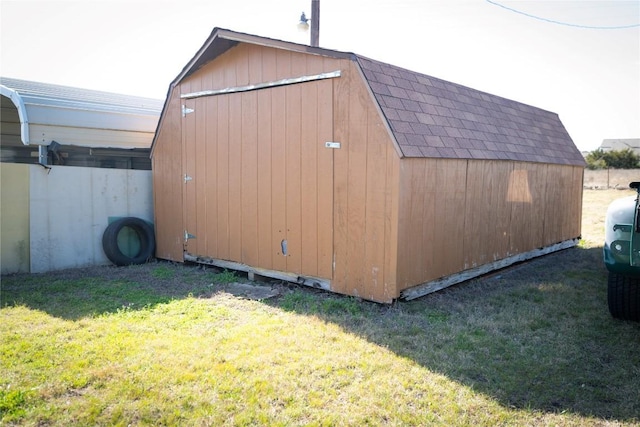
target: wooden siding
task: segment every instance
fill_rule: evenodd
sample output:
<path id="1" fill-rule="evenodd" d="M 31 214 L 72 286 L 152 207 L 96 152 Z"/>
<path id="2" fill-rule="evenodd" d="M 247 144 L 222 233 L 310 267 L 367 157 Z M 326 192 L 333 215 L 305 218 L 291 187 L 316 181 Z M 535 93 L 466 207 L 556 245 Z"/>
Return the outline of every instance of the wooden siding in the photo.
<path id="1" fill-rule="evenodd" d="M 182 194 L 183 183 L 182 170 L 181 121 L 181 105 L 178 91 L 174 91 L 171 96 L 157 134 L 152 160 L 153 193 L 154 205 L 154 219 L 156 234 L 156 254 L 157 258 L 183 262 L 183 247 Z"/>
<path id="2" fill-rule="evenodd" d="M 580 215 L 582 203 L 582 167 L 517 162 L 441 159 L 403 159 L 401 165 L 400 206 L 398 249 L 398 280 L 400 290 L 518 254 L 578 237 L 580 233 Z"/>
<path id="3" fill-rule="evenodd" d="M 389 302 L 396 297 L 396 246 L 389 243 L 397 237 L 399 158 L 372 98 L 362 80 L 355 63 L 350 61 L 240 44 L 192 74 L 177 88 L 183 93 L 253 84 L 293 77 L 340 70 L 341 78 L 240 93 L 197 98 L 183 102 L 197 112 L 185 116 L 182 131 L 185 173 L 193 178 L 186 186 L 184 197 L 185 229 L 197 238 L 187 240 L 186 251 L 193 255 L 244 263 L 255 267 L 331 279 L 332 290 L 373 300 Z M 326 141 L 341 142 L 341 149 L 323 148 Z M 279 250 L 284 239 L 289 253 L 285 258 Z M 255 122 L 246 117 L 257 117 Z"/>
<path id="4" fill-rule="evenodd" d="M 333 83 L 330 79 L 243 92 L 210 96 L 186 100 L 185 104 L 196 111 L 185 116 L 183 129 L 184 173 L 193 178 L 186 185 L 184 204 L 185 229 L 196 237 L 187 241 L 186 251 L 195 256 L 236 262 L 263 269 L 295 273 L 301 275 L 331 279 L 333 272 L 333 150 L 324 147 L 325 141 L 333 141 Z M 241 44 L 205 66 L 181 83 L 180 92 L 185 93 L 267 82 L 294 76 L 306 75 L 341 69 L 337 60 Z M 288 252 L 283 253 L 283 241 Z"/>
<path id="5" fill-rule="evenodd" d="M 335 267 L 332 290 L 338 292 L 381 302 L 389 302 L 397 296 L 395 263 L 397 258 L 397 248 L 394 243 L 397 235 L 398 180 L 400 160 L 373 100 L 362 80 L 354 63 L 344 61 L 348 65 L 342 68 L 343 76 L 335 82 L 334 112 L 336 141 L 342 142 L 342 148 L 335 151 L 334 180 L 334 257 Z"/>

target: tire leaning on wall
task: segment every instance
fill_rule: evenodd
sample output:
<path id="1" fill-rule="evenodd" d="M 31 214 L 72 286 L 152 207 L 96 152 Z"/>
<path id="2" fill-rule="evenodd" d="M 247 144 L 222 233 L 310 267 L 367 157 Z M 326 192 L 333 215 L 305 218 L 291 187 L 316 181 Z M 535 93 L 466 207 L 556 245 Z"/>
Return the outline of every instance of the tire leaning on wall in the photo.
<path id="1" fill-rule="evenodd" d="M 153 256 L 155 249 L 155 237 L 153 227 L 143 220 L 135 217 L 125 217 L 114 221 L 108 225 L 103 234 L 102 241 L 103 250 L 108 259 L 114 264 L 118 266 L 122 266 L 145 263 Z M 126 226 L 134 231 L 140 242 L 140 249 L 136 255 L 130 256 L 124 254 L 118 245 L 118 235 Z"/>

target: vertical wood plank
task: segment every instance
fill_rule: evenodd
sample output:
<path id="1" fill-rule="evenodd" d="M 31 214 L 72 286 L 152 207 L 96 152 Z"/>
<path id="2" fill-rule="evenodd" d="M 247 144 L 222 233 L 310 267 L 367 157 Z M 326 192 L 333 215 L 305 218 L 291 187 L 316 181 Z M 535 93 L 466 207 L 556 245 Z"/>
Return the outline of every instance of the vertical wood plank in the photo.
<path id="1" fill-rule="evenodd" d="M 241 262 L 250 265 L 257 265 L 258 253 L 257 204 L 258 200 L 257 189 L 257 171 L 258 165 L 257 152 L 257 118 L 258 114 L 257 107 L 257 91 L 250 91 L 239 94 L 241 99 L 241 113 L 242 121 L 240 134 L 241 156 L 240 162 L 241 178 L 241 209 L 237 213 L 241 219 Z"/>
<path id="2" fill-rule="evenodd" d="M 286 158 L 286 109 L 287 111 L 285 87 L 278 87 L 271 90 L 271 112 L 272 124 L 271 133 L 272 137 L 271 150 L 271 177 L 272 237 L 270 250 L 273 255 L 272 262 L 273 270 L 286 271 L 287 266 L 286 258 L 281 249 L 281 242 L 287 238 L 286 197 L 287 167 Z"/>
<path id="3" fill-rule="evenodd" d="M 258 109 L 257 160 L 257 186 L 258 244 L 258 265 L 263 268 L 274 269 L 272 260 L 276 253 L 274 249 L 272 238 L 272 158 L 273 151 L 272 130 L 272 108 L 271 89 L 257 92 L 258 100 Z"/>
<path id="4" fill-rule="evenodd" d="M 229 168 L 228 172 L 229 176 L 228 216 L 229 226 L 229 260 L 238 262 L 242 262 L 241 246 L 242 240 L 242 222 L 241 218 L 242 198 L 242 154 L 241 150 L 242 126 L 242 100 L 240 94 L 229 94 Z"/>
<path id="5" fill-rule="evenodd" d="M 384 240 L 385 254 L 385 289 L 389 289 L 389 294 L 397 296 L 400 290 L 399 258 L 400 220 L 399 205 L 400 207 L 400 160 L 392 143 L 386 143 L 386 149 L 387 153 L 386 158 L 386 167 L 384 171 L 386 178 L 385 203 L 385 219 L 384 230 L 385 236 Z"/>
<path id="6" fill-rule="evenodd" d="M 333 83 L 329 80 L 317 82 L 318 92 L 318 138 L 317 142 L 318 146 L 317 166 L 318 170 L 317 195 L 317 232 L 318 248 L 317 252 L 318 260 L 318 276 L 327 279 L 332 279 L 333 275 L 333 175 L 333 158 L 335 150 L 323 148 L 323 142 L 334 141 L 333 128 Z"/>
<path id="7" fill-rule="evenodd" d="M 301 249 L 301 271 L 303 275 L 318 276 L 318 152 L 319 148 L 318 127 L 318 86 L 316 82 L 299 84 L 302 103 L 300 147 L 301 183 Z"/>
<path id="8" fill-rule="evenodd" d="M 332 79 L 334 91 L 334 96 L 333 100 L 334 134 L 336 141 L 341 142 L 342 148 L 333 152 L 334 158 L 334 256 L 334 270 L 332 288 L 335 292 L 346 293 L 348 283 L 347 276 L 348 254 L 347 250 L 348 240 L 348 219 L 347 215 L 349 204 L 348 184 L 349 148 L 350 143 L 348 131 L 350 119 L 350 91 L 349 76 L 352 72 L 348 64 L 343 63 L 345 69 L 340 78 Z"/>
<path id="9" fill-rule="evenodd" d="M 206 197 L 206 252 L 204 255 L 218 259 L 217 246 L 218 235 L 217 222 L 218 203 L 217 196 L 218 178 L 217 180 L 218 136 L 217 122 L 218 116 L 218 103 L 216 97 L 208 97 L 206 100 L 207 118 L 206 123 L 206 136 L 205 175 L 206 183 L 205 187 Z"/>
<path id="10" fill-rule="evenodd" d="M 263 60 L 262 55 L 265 48 L 257 45 L 248 45 L 246 54 L 248 58 L 248 84 L 253 84 L 260 83 L 264 81 L 263 76 Z"/>
<path id="11" fill-rule="evenodd" d="M 435 244 L 439 246 L 434 251 L 434 263 L 438 277 L 442 277 L 462 270 L 464 265 L 463 236 L 464 219 L 461 214 L 464 210 L 465 198 L 466 167 L 467 163 L 465 160 L 437 159 L 436 164 L 437 173 L 436 178 L 436 216 L 438 220 L 435 235 Z"/>
<path id="12" fill-rule="evenodd" d="M 185 197 L 184 204 L 184 216 L 185 220 L 184 229 L 188 234 L 196 234 L 196 191 L 194 180 L 197 179 L 196 174 L 196 146 L 195 142 L 196 126 L 196 114 L 188 114 L 183 119 L 184 124 L 183 129 L 184 163 L 183 174 L 192 177 L 192 181 L 184 182 L 184 193 Z M 185 250 L 190 253 L 194 253 L 197 249 L 197 244 L 194 239 L 185 239 Z M 195 108 L 195 102 L 192 100 L 183 100 L 184 104 L 187 108 Z"/>
<path id="13" fill-rule="evenodd" d="M 206 170 L 206 133 L 207 111 L 205 98 L 200 98 L 195 100 L 194 107 L 195 111 L 187 116 L 194 116 L 195 120 L 195 153 L 193 176 L 193 180 L 187 184 L 194 191 L 195 207 L 195 221 L 194 228 L 190 232 L 197 237 L 192 240 L 195 244 L 194 250 L 196 254 L 207 254 L 207 238 L 208 232 L 206 219 L 207 189 Z"/>
<path id="14" fill-rule="evenodd" d="M 230 177 L 229 156 L 229 95 L 223 95 L 216 97 L 218 105 L 217 128 L 217 157 L 216 162 L 217 182 L 216 191 L 218 204 L 217 214 L 216 218 L 217 222 L 218 238 L 216 243 L 218 257 L 229 261 L 230 257 L 229 237 L 230 239 L 229 216 L 230 212 L 229 207 L 229 190 L 230 186 L 229 181 Z"/>
<path id="15" fill-rule="evenodd" d="M 422 258 L 416 262 L 423 265 L 419 272 L 420 276 L 413 279 L 413 283 L 421 283 L 427 280 L 425 277 L 430 277 L 436 269 L 434 259 L 436 251 L 440 250 L 439 246 L 436 240 L 436 235 L 435 228 L 438 224 L 435 207 L 436 193 L 436 172 L 437 174 L 436 161 L 433 159 L 420 159 L 420 163 L 422 164 L 424 185 L 424 193 L 422 213 L 422 232 L 421 236 L 422 254 Z"/>
<path id="16" fill-rule="evenodd" d="M 286 192 L 286 230 L 287 252 L 286 257 L 287 271 L 299 274 L 301 273 L 301 245 L 302 241 L 301 230 L 301 152 L 300 148 L 301 132 L 301 96 L 300 85 L 285 86 L 286 100 L 285 159 L 286 180 L 285 184 Z"/>
<path id="17" fill-rule="evenodd" d="M 365 219 L 366 213 L 365 209 L 367 186 L 367 130 L 368 126 L 367 105 L 367 100 L 357 83 L 360 83 L 359 75 L 351 71 L 348 76 L 350 87 L 349 105 L 348 144 L 346 148 L 350 154 L 347 167 L 348 192 L 347 221 L 347 273 L 348 293 L 358 295 L 364 298 L 371 298 L 373 291 L 370 283 L 366 283 L 365 279 L 366 275 L 364 262 L 365 246 Z"/>
<path id="18" fill-rule="evenodd" d="M 262 79 L 264 82 L 273 81 L 277 80 L 277 67 L 276 50 L 274 49 L 263 47 L 261 56 L 262 60 Z"/>
<path id="19" fill-rule="evenodd" d="M 388 138 L 383 131 L 383 126 L 377 111 L 371 107 L 367 107 L 368 116 L 366 165 L 367 165 L 366 175 L 365 236 L 365 253 L 364 257 L 365 269 L 365 281 L 370 283 L 372 293 L 378 299 L 383 300 L 395 297 L 388 292 L 396 293 L 394 289 L 387 289 L 384 282 L 385 228 L 386 175 L 382 172 L 386 169 L 387 157 L 386 144 L 390 144 Z"/>
<path id="20" fill-rule="evenodd" d="M 183 262 L 183 188 L 182 173 L 183 167 L 182 126 L 180 88 L 176 87 L 171 91 L 168 105 L 157 137 L 152 159 L 153 165 L 152 171 L 154 202 L 154 218 L 156 233 L 156 254 L 158 258 Z"/>
<path id="21" fill-rule="evenodd" d="M 509 177 L 513 168 L 512 162 L 496 161 L 491 161 L 489 165 L 488 177 L 486 181 L 488 187 L 492 188 L 489 206 L 490 204 L 492 211 L 490 218 L 493 218 L 493 224 L 489 227 L 492 231 L 491 248 L 491 262 L 504 258 L 509 254 L 509 233 L 511 218 L 511 210 L 507 200 L 508 184 Z"/>

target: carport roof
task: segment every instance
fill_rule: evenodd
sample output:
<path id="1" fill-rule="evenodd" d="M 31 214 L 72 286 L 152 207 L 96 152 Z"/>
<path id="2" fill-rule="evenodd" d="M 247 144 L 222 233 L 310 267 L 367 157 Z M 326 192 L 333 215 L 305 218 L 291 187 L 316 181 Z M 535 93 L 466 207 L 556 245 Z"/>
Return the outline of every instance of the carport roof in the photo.
<path id="1" fill-rule="evenodd" d="M 23 144 L 49 144 L 50 140 L 34 140 L 30 135 L 29 128 L 34 125 L 45 126 L 49 129 L 56 127 L 84 129 L 88 132 L 95 130 L 138 133 L 154 133 L 162 107 L 162 100 L 118 94 L 4 77 L 0 77 L 0 87 L 2 95 L 10 99 L 17 109 L 20 120 L 21 133 L 20 138 Z M 125 140 L 105 142 L 105 146 L 138 146 L 140 143 Z"/>

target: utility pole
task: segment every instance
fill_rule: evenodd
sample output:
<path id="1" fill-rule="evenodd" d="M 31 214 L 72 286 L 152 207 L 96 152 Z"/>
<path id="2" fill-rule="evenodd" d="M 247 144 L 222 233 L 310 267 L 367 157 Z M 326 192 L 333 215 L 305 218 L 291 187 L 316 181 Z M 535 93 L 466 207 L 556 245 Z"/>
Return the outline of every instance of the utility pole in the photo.
<path id="1" fill-rule="evenodd" d="M 299 30 L 304 31 L 309 31 L 309 20 L 311 22 L 310 45 L 314 47 L 319 47 L 319 31 L 320 9 L 320 0 L 312 0 L 311 7 L 311 18 L 307 19 L 305 14 L 306 13 L 302 12 L 298 26 Z"/>
<path id="2" fill-rule="evenodd" d="M 319 31 L 320 9 L 320 0 L 312 0 L 311 5 L 311 46 L 315 47 L 319 47 Z"/>

